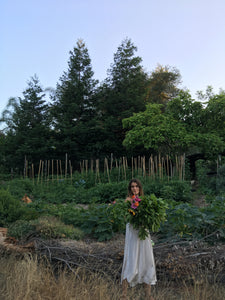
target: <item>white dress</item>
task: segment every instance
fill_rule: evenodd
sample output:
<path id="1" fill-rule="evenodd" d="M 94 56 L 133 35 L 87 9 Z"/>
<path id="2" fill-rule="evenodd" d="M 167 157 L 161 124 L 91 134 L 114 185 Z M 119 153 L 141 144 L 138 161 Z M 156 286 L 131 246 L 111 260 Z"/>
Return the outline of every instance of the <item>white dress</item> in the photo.
<path id="1" fill-rule="evenodd" d="M 134 229 L 131 224 L 127 224 L 126 227 L 125 245 L 124 252 L 124 257 L 122 270 L 121 277 L 121 282 L 126 278 L 128 282 L 131 287 L 132 287 L 139 283 L 144 283 L 153 285 L 157 282 L 156 275 L 155 264 L 152 246 L 150 234 L 145 240 L 140 240 L 138 236 L 138 230 Z"/>

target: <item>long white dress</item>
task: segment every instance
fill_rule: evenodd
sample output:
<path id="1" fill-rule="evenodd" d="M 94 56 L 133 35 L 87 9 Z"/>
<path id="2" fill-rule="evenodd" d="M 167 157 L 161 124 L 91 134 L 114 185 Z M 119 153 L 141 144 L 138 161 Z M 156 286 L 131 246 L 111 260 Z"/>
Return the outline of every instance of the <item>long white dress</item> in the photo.
<path id="1" fill-rule="evenodd" d="M 156 273 L 155 264 L 152 246 L 150 234 L 145 240 L 140 240 L 138 236 L 138 230 L 134 229 L 131 224 L 127 224 L 126 227 L 125 243 L 123 264 L 121 276 L 121 282 L 126 278 L 128 282 L 131 287 L 132 287 L 139 283 L 144 283 L 154 285 L 157 281 L 156 277 Z"/>

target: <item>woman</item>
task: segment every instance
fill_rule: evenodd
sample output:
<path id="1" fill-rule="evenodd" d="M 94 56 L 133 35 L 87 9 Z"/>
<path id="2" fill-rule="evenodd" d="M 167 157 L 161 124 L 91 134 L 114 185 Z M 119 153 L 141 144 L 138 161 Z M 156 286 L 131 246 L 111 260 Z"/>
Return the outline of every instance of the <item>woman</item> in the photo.
<path id="1" fill-rule="evenodd" d="M 122 285 L 122 291 L 123 289 L 122 298 L 125 300 L 127 297 L 127 290 L 128 284 L 132 287 L 139 283 L 144 283 L 145 285 L 146 300 L 153 300 L 153 297 L 151 295 L 151 285 L 154 285 L 156 282 L 156 276 L 155 265 L 151 240 L 150 234 L 145 240 L 140 240 L 138 236 L 138 230 L 134 229 L 131 224 L 126 224 L 126 231 L 125 242 L 124 257 L 121 277 Z M 141 182 L 137 179 L 133 179 L 129 182 L 128 189 L 128 196 L 126 201 L 131 201 L 133 196 L 143 196 L 143 190 Z"/>

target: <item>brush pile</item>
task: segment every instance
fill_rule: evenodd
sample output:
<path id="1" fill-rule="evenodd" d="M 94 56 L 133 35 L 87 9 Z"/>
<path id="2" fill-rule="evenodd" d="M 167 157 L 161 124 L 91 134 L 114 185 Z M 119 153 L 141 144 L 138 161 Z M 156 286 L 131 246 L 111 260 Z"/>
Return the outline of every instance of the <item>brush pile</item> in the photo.
<path id="1" fill-rule="evenodd" d="M 90 239 L 80 241 L 68 240 L 42 240 L 34 237 L 23 243 L 5 237 L 0 239 L 0 254 L 9 254 L 13 252 L 22 255 L 29 252 L 40 257 L 45 257 L 55 266 L 65 267 L 72 272 L 76 274 L 77 270 L 84 270 L 91 273 L 98 273 L 108 277 L 115 281 L 119 281 L 122 267 L 124 243 L 124 235 L 116 235 L 112 240 L 105 242 L 99 242 Z M 211 246 L 203 242 L 194 241 L 157 244 L 154 247 L 154 253 L 158 280 L 178 282 L 184 280 L 192 281 L 198 279 L 201 284 L 203 274 L 207 276 L 209 282 L 217 281 L 225 283 L 225 245 Z"/>

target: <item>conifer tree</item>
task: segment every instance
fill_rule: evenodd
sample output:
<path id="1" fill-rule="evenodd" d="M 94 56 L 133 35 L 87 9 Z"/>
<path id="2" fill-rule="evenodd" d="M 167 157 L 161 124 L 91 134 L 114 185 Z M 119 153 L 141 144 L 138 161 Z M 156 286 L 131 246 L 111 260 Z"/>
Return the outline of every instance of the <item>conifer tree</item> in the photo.
<path id="1" fill-rule="evenodd" d="M 122 119 L 129 117 L 135 112 L 143 111 L 145 108 L 145 102 L 147 78 L 147 74 L 143 70 L 141 63 L 142 61 L 141 57 L 135 55 L 138 48 L 133 44 L 131 40 L 126 38 L 121 44 L 114 55 L 114 60 L 108 72 L 108 76 L 101 88 L 100 95 L 100 110 L 102 114 L 101 116 L 104 121 L 104 128 L 102 131 L 103 140 L 102 145 L 103 149 L 102 150 L 109 154 L 114 153 L 117 157 L 125 154 L 125 150 L 122 145 L 122 142 L 125 136 L 125 132 L 122 126 Z"/>
<path id="2" fill-rule="evenodd" d="M 78 40 L 76 46 L 70 53 L 70 57 L 68 63 L 68 69 L 60 79 L 60 83 L 57 84 L 56 91 L 54 98 L 53 97 L 54 103 L 52 110 L 54 119 L 54 127 L 57 134 L 56 137 L 56 145 L 57 151 L 60 156 L 64 156 L 67 152 L 71 159 L 78 160 L 82 158 L 88 158 L 87 146 L 95 136 L 92 130 L 95 127 L 91 123 L 96 111 L 96 106 L 94 100 L 94 91 L 97 81 L 93 79 L 94 72 L 92 71 L 91 60 L 89 56 L 88 50 L 82 40 Z"/>
<path id="3" fill-rule="evenodd" d="M 44 92 L 36 75 L 28 82 L 28 86 L 23 93 L 23 98 L 11 98 L 8 103 L 6 110 L 3 113 L 2 119 L 6 124 L 5 153 L 6 157 L 6 161 L 10 161 L 12 167 L 22 167 L 24 163 L 24 158 L 33 163 L 38 163 L 40 159 L 47 159 L 50 154 L 50 125 L 49 106 L 46 101 Z"/>

